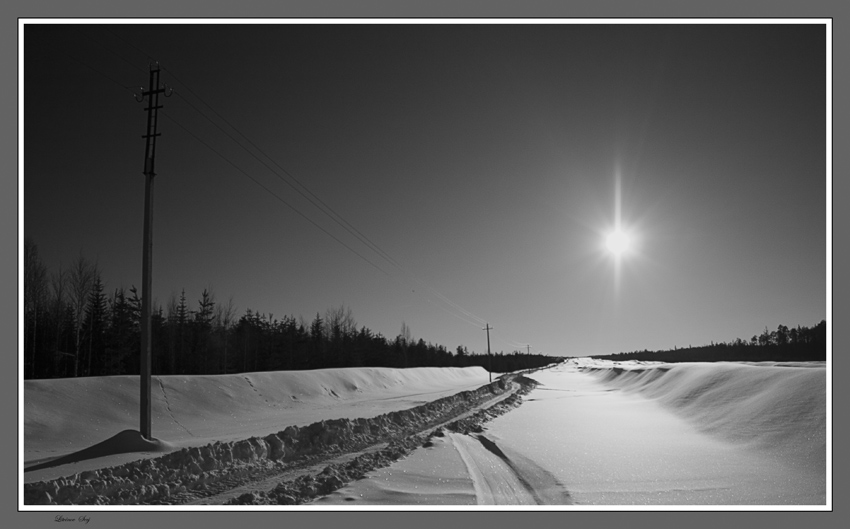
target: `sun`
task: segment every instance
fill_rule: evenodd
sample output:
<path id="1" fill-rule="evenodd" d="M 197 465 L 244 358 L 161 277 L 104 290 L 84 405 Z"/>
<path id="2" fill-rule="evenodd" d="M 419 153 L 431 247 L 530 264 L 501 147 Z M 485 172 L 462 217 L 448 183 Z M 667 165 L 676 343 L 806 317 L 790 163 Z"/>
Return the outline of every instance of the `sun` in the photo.
<path id="1" fill-rule="evenodd" d="M 626 232 L 620 229 L 616 229 L 606 236 L 606 247 L 613 255 L 619 257 L 626 253 L 630 250 L 632 243 L 630 235 Z"/>

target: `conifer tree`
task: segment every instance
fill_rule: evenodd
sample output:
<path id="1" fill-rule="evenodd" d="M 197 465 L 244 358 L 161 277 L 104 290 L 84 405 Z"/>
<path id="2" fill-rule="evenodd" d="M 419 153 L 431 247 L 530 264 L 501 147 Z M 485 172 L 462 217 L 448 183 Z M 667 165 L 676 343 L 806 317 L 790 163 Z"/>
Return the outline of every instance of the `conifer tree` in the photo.
<path id="1" fill-rule="evenodd" d="M 181 289 L 181 294 L 177 308 L 177 327 L 178 355 L 179 367 L 178 369 L 180 373 L 185 373 L 186 360 L 185 357 L 185 345 L 188 321 L 188 308 L 186 302 L 185 289 Z"/>
<path id="2" fill-rule="evenodd" d="M 311 353 L 311 363 L 314 368 L 319 368 L 326 367 L 324 355 L 325 348 L 324 341 L 324 322 L 318 313 L 317 313 L 314 321 L 312 322 L 310 331 Z"/>
<path id="3" fill-rule="evenodd" d="M 107 301 L 103 291 L 103 285 L 99 272 L 95 277 L 94 282 L 85 311 L 84 327 L 86 334 L 86 351 L 87 361 L 85 374 L 90 376 L 100 374 L 104 344 L 104 336 L 106 328 Z"/>
<path id="4" fill-rule="evenodd" d="M 200 373 L 207 373 L 207 360 L 209 355 L 210 335 L 211 331 L 215 305 L 214 296 L 209 293 L 207 289 L 204 289 L 199 304 L 198 310 L 195 314 L 194 323 L 194 352 L 193 357 L 200 360 Z"/>

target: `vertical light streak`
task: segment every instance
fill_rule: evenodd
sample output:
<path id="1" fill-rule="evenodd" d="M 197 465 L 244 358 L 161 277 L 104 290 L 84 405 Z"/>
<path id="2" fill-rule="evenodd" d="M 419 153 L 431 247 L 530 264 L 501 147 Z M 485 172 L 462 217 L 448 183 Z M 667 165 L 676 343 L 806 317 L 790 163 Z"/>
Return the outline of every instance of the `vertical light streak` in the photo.
<path id="1" fill-rule="evenodd" d="M 619 165 L 615 172 L 615 207 L 614 216 L 615 218 L 614 233 L 621 233 L 621 212 L 622 208 L 621 187 L 621 175 Z M 621 266 L 622 252 L 615 252 L 613 256 L 614 260 L 614 280 L 615 296 L 619 295 L 621 276 Z"/>

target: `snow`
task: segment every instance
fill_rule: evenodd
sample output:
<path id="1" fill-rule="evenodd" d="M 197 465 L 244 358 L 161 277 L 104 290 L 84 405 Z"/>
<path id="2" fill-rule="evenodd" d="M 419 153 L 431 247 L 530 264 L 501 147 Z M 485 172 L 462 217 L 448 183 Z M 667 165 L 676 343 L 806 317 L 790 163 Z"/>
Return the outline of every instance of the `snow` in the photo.
<path id="1" fill-rule="evenodd" d="M 317 501 L 316 505 L 354 504 L 359 505 L 536 505 L 537 501 L 521 477 L 512 471 L 508 463 L 482 446 L 475 436 L 447 433 L 445 437 L 433 439 L 431 446 L 421 448 L 405 459 L 390 467 L 371 472 L 367 480 L 359 481 L 354 485 L 343 488 Z"/>
<path id="2" fill-rule="evenodd" d="M 814 436 L 802 462 L 777 456 L 773 451 L 782 432 L 764 431 L 766 439 L 748 443 L 733 443 L 731 432 L 752 432 L 745 419 L 754 413 L 737 411 L 756 407 L 747 400 L 756 399 L 760 405 L 771 400 L 777 404 L 759 409 L 774 416 L 785 400 L 779 397 L 798 388 L 783 385 L 786 379 L 795 379 L 796 371 L 778 372 L 789 368 L 751 367 L 764 373 L 749 374 L 749 366 L 731 366 L 734 373 L 730 377 L 726 365 L 681 365 L 650 367 L 635 376 L 643 379 L 630 387 L 653 388 L 656 401 L 616 389 L 601 380 L 618 380 L 617 370 L 607 369 L 596 379 L 567 366 L 534 377 L 544 385 L 528 396 L 529 401 L 513 413 L 495 420 L 490 429 L 497 442 L 523 447 L 527 455 L 552 471 L 566 487 L 578 504 L 657 504 L 666 505 L 689 504 L 819 504 L 825 501 L 825 464 L 808 464 L 811 453 L 825 453 L 824 437 Z M 703 422 L 705 416 L 721 416 L 725 413 L 743 421 L 727 420 L 723 431 Z M 771 380 L 752 391 L 759 396 L 747 395 L 750 389 L 743 382 L 752 382 L 754 378 Z M 680 373 L 688 382 L 661 389 L 667 376 L 678 378 Z M 794 432 L 801 426 L 790 416 L 781 431 Z M 808 371 L 824 384 L 824 372 Z M 814 408 L 811 414 L 824 416 L 825 408 Z M 724 399 L 707 397 L 708 391 L 724 395 Z M 824 396 L 824 387 L 813 386 Z"/>
<path id="3" fill-rule="evenodd" d="M 824 505 L 826 501 L 825 366 L 798 366 L 723 364 L 687 364 L 641 365 L 580 360 L 528 376 L 543 384 L 526 396 L 524 405 L 489 422 L 483 435 L 507 454 L 513 468 L 494 470 L 494 462 L 475 465 L 486 472 L 472 470 L 466 460 L 467 494 L 474 493 L 478 504 L 524 504 L 518 495 L 492 493 L 492 473 L 512 479 L 523 474 L 549 473 L 575 505 Z M 379 504 L 415 503 L 411 495 L 422 467 L 416 460 L 402 460 L 381 473 L 393 472 L 395 479 L 376 488 L 371 478 L 349 485 L 321 500 L 321 504 Z M 476 445 L 470 436 L 450 436 L 442 449 L 433 451 L 427 462 L 435 468 L 457 459 L 451 448 L 460 453 Z M 441 503 L 431 495 L 429 502 Z"/>
<path id="4" fill-rule="evenodd" d="M 435 438 L 431 446 L 418 450 L 397 464 L 371 472 L 368 479 L 357 481 L 355 485 L 343 488 L 317 501 L 316 505 L 324 506 L 337 504 L 350 505 L 476 505 L 478 494 L 473 479 L 468 473 L 462 457 L 449 438 Z"/>
<path id="5" fill-rule="evenodd" d="M 342 467 L 327 468 L 320 476 L 246 495 L 238 503 L 268 504 L 309 501 L 308 508 L 328 509 L 402 505 L 441 506 L 509 505 L 514 506 L 557 505 L 564 509 L 622 505 L 827 506 L 826 369 L 824 363 L 710 363 L 667 364 L 577 359 L 527 375 L 541 384 L 520 399 L 508 399 L 497 413 L 478 413 L 421 438 L 415 437 Z M 482 368 L 400 370 L 375 368 L 263 373 L 202 377 L 155 377 L 153 432 L 161 441 L 153 444 L 137 435 L 138 377 L 115 377 L 25 383 L 24 454 L 27 466 L 81 450 L 92 452 L 91 459 L 24 473 L 28 488 L 37 485 L 40 497 L 65 502 L 99 493 L 119 497 L 130 505 L 148 498 L 178 497 L 189 489 L 211 485 L 257 468 L 284 469 L 293 456 L 329 446 L 350 447 L 364 439 L 398 434 L 411 424 L 425 424 L 447 405 L 469 410 L 472 402 L 509 388 L 504 382 L 483 388 L 489 377 Z"/>
<path id="6" fill-rule="evenodd" d="M 690 363 L 659 366 L 628 365 L 612 369 L 605 369 L 600 378 L 609 385 L 653 399 L 679 415 L 685 417 L 700 431 L 782 457 L 786 463 L 804 468 L 825 466 L 826 406 L 825 367 L 823 363 L 777 365 L 768 363 L 753 365 L 729 363 Z"/>
<path id="7" fill-rule="evenodd" d="M 369 368 L 257 373 L 208 376 L 154 376 L 152 386 L 152 434 L 173 449 L 203 446 L 216 441 L 226 442 L 265 436 L 289 426 L 303 426 L 323 420 L 342 418 L 369 418 L 391 411 L 400 410 L 486 384 L 490 376 L 481 367 L 465 368 L 419 368 L 409 369 Z M 101 458 L 25 473 L 26 482 L 55 478 L 103 466 L 120 464 L 142 457 L 133 445 L 112 440 L 113 436 L 127 430 L 139 430 L 139 376 L 115 376 L 70 379 L 24 381 L 24 421 L 23 458 L 26 466 L 65 456 L 110 440 L 112 454 L 100 453 Z M 147 455 L 155 455 L 153 448 Z"/>

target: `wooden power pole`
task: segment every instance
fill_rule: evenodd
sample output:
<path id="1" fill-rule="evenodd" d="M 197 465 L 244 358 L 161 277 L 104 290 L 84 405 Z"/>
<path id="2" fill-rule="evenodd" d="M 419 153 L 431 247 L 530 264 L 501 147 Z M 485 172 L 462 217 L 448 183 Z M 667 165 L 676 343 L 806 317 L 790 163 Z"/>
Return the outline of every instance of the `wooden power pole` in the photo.
<path id="1" fill-rule="evenodd" d="M 146 134 L 142 136 L 146 141 L 144 165 L 145 187 L 143 242 L 141 340 L 140 377 L 140 431 L 143 438 L 152 440 L 151 425 L 151 348 L 152 246 L 153 202 L 156 137 L 161 136 L 157 131 L 157 110 L 163 107 L 159 104 L 159 94 L 166 92 L 166 88 L 159 85 L 159 63 L 150 66 L 149 90 L 142 90 L 142 97 L 136 96 L 137 101 L 141 102 L 148 98 Z"/>
<path id="2" fill-rule="evenodd" d="M 489 377 L 489 381 L 492 382 L 492 357 L 490 349 L 490 343 L 489 332 L 493 328 L 489 327 L 489 323 L 487 323 L 485 329 L 487 332 L 488 358 L 488 362 L 489 368 L 488 367 Z"/>

